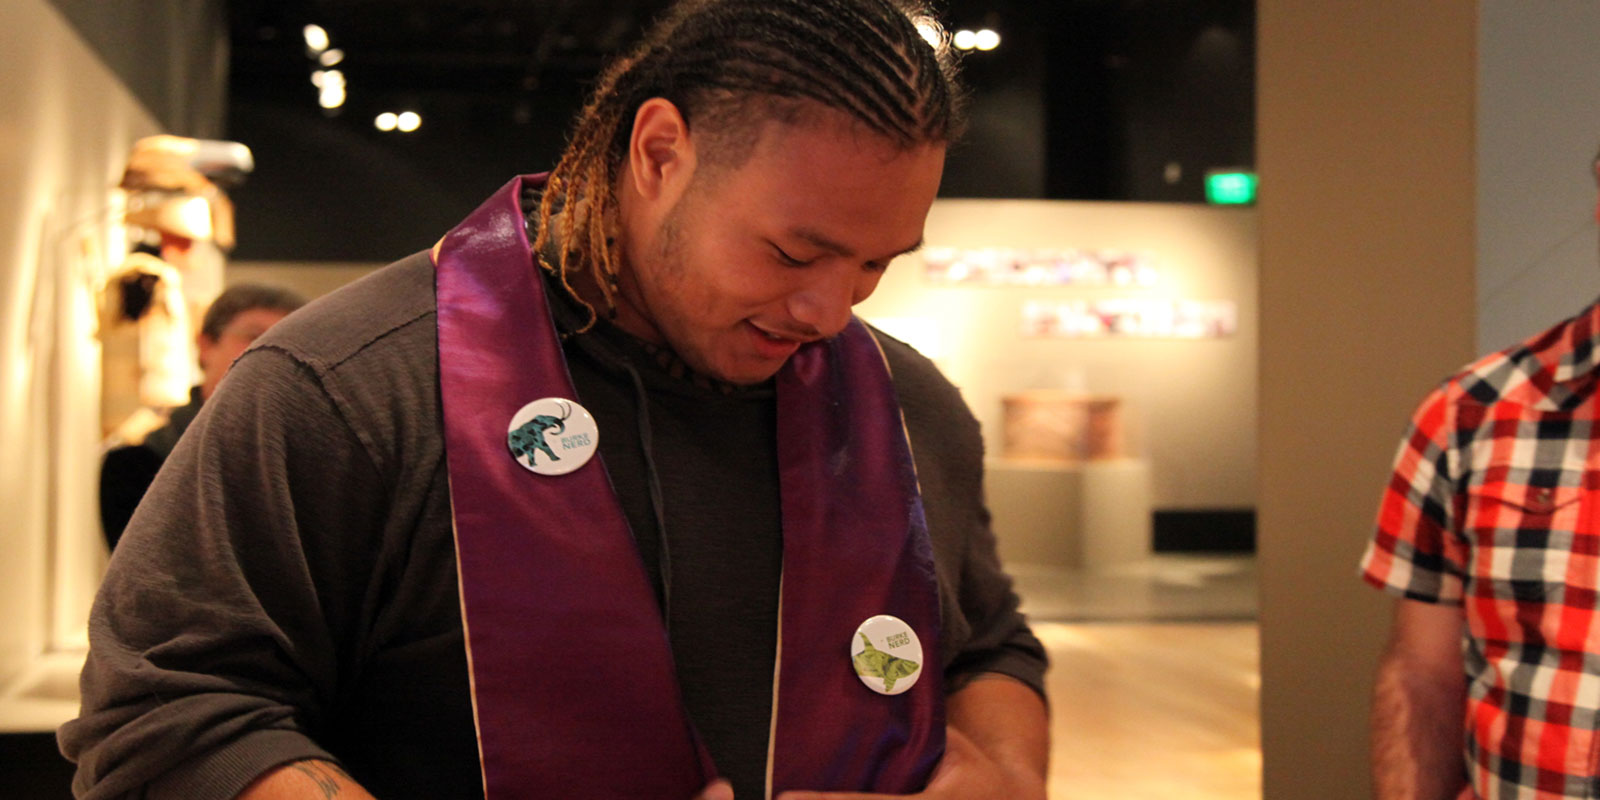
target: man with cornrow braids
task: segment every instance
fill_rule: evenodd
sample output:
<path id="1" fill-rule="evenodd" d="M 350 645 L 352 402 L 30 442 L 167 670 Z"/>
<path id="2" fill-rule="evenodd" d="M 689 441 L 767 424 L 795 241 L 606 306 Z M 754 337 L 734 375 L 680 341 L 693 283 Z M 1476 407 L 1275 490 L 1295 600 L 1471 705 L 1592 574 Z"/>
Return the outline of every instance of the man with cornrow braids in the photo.
<path id="1" fill-rule="evenodd" d="M 245 353 L 173 454 L 118 549 L 92 613 L 82 715 L 59 732 L 80 797 L 680 798 L 1044 798 L 1044 656 L 998 563 L 983 501 L 979 425 L 931 362 L 852 316 L 894 258 L 917 248 L 963 108 L 948 48 L 928 13 L 898 0 L 690 0 L 672 8 L 637 47 L 604 71 L 553 172 L 514 179 L 435 245 L 308 306 Z"/>

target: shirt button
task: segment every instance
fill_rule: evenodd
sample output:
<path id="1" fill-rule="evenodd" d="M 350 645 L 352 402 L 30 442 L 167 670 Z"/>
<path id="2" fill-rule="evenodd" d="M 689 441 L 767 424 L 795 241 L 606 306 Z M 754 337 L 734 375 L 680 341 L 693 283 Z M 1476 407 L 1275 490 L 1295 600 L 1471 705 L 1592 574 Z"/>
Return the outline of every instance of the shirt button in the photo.
<path id="1" fill-rule="evenodd" d="M 1543 504 L 1549 504 L 1553 499 L 1553 491 L 1548 488 L 1539 488 L 1534 493 L 1533 498 L 1536 503 Z"/>

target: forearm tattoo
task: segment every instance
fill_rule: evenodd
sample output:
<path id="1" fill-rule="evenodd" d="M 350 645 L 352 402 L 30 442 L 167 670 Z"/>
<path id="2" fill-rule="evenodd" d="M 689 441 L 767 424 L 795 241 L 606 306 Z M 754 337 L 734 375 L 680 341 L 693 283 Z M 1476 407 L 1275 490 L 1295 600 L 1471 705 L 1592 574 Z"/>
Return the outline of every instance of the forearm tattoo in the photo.
<path id="1" fill-rule="evenodd" d="M 334 764 L 318 761 L 306 761 L 293 764 L 293 768 L 309 779 L 321 793 L 321 797 L 326 800 L 340 796 L 342 787 L 341 778 L 346 780 L 350 778 L 344 771 Z"/>

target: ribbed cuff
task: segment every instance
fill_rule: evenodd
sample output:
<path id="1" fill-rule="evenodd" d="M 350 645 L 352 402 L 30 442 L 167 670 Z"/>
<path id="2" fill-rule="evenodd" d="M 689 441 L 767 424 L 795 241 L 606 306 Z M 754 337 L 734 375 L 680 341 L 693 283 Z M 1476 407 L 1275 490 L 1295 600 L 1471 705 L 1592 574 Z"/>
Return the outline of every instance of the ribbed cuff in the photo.
<path id="1" fill-rule="evenodd" d="M 976 663 L 963 664 L 959 671 L 951 671 L 946 674 L 946 693 L 950 694 L 960 690 L 976 678 L 988 673 L 999 674 L 1013 678 L 1031 689 L 1048 705 L 1044 684 L 1045 664 L 1030 656 L 1012 653 L 1004 653 Z"/>
<path id="2" fill-rule="evenodd" d="M 145 797 L 149 800 L 231 800 L 253 781 L 274 767 L 300 760 L 317 759 L 338 763 L 329 753 L 300 732 L 268 729 L 253 732 L 214 751 L 192 758 L 177 766 L 147 788 Z"/>

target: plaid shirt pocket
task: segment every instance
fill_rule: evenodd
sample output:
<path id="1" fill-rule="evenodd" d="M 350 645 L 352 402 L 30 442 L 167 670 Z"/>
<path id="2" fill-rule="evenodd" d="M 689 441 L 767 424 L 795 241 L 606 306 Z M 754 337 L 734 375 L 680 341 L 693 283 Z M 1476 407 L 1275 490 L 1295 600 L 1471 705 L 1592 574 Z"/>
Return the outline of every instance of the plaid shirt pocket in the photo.
<path id="1" fill-rule="evenodd" d="M 1551 595 L 1563 592 L 1576 533 L 1580 530 L 1582 489 L 1575 487 L 1523 486 L 1503 483 L 1469 490 L 1462 529 L 1472 542 L 1472 564 L 1468 567 L 1475 586 L 1471 593 L 1478 598 L 1540 602 L 1551 600 Z"/>

